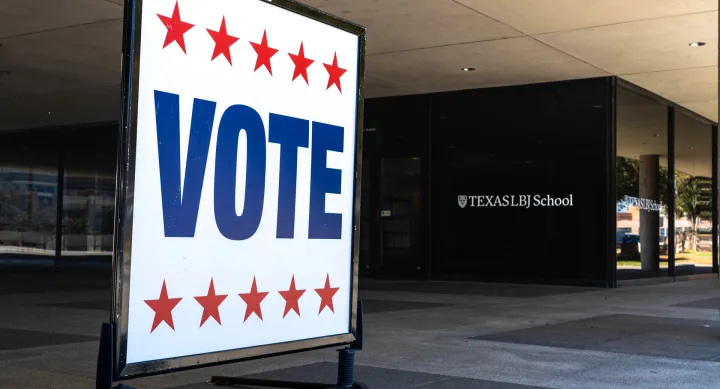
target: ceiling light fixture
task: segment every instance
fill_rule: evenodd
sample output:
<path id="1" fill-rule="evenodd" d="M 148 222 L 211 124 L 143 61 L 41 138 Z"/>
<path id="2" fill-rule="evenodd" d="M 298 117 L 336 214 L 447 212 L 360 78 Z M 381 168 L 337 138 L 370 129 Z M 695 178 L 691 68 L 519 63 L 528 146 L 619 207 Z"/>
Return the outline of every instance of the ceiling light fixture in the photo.
<path id="1" fill-rule="evenodd" d="M 658 137 L 661 135 L 659 134 L 654 134 L 654 137 Z"/>
<path id="2" fill-rule="evenodd" d="M 468 72 L 474 71 L 477 69 L 470 67 L 465 67 L 461 69 L 463 70 L 461 71 Z"/>
<path id="3" fill-rule="evenodd" d="M 689 44 L 689 46 L 694 47 L 698 47 L 706 45 L 706 43 L 705 42 L 701 42 L 697 41 L 699 42 L 693 42 Z"/>
<path id="4" fill-rule="evenodd" d="M 8 76 L 12 75 L 12 72 L 10 71 L 4 70 L 0 70 L 0 76 Z"/>

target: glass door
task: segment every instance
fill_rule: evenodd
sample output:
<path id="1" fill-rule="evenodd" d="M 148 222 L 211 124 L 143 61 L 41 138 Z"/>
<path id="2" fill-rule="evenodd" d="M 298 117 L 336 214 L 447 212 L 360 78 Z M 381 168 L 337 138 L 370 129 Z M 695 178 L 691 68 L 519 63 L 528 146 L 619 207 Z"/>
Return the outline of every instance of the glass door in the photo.
<path id="1" fill-rule="evenodd" d="M 379 169 L 378 207 L 376 216 L 377 224 L 378 253 L 375 266 L 377 271 L 373 273 L 377 276 L 396 278 L 423 278 L 428 271 L 421 266 L 425 259 L 426 255 L 421 248 L 421 225 L 423 212 L 422 185 L 422 168 L 421 159 L 416 157 L 381 158 Z"/>

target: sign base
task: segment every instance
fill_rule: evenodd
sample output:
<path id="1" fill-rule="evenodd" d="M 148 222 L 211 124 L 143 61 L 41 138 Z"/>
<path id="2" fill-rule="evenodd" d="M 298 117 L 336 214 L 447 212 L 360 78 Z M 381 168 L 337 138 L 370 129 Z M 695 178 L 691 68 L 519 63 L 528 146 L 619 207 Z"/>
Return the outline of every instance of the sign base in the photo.
<path id="1" fill-rule="evenodd" d="M 96 389 L 135 389 L 132 387 L 120 384 L 113 388 L 113 375 L 112 371 L 113 367 L 113 363 L 112 358 L 114 354 L 114 332 L 115 328 L 113 324 L 107 322 L 102 324 L 101 331 L 101 336 L 97 362 L 96 375 Z"/>
<path id="2" fill-rule="evenodd" d="M 357 305 L 356 340 L 347 347 L 339 350 L 338 363 L 338 375 L 336 384 L 313 383 L 257 379 L 241 377 L 231 377 L 215 376 L 211 377 L 210 383 L 220 386 L 229 386 L 242 385 L 249 386 L 294 389 L 369 389 L 365 384 L 356 382 L 354 378 L 355 366 L 355 352 L 363 349 L 363 312 L 362 301 L 358 300 Z M 133 387 L 120 384 L 113 388 L 113 374 L 114 336 L 115 326 L 111 323 L 103 323 L 101 329 L 101 336 L 96 369 L 96 389 L 134 389 Z"/>
<path id="3" fill-rule="evenodd" d="M 358 299 L 357 306 L 357 322 L 356 341 L 352 343 L 349 347 L 339 350 L 338 361 L 338 375 L 336 384 L 316 383 L 272 380 L 238 377 L 233 377 L 215 376 L 211 377 L 210 383 L 219 386 L 235 386 L 239 385 L 272 388 L 299 389 L 369 389 L 366 385 L 355 381 L 354 377 L 355 365 L 355 351 L 362 351 L 363 335 L 363 315 L 362 302 Z"/>

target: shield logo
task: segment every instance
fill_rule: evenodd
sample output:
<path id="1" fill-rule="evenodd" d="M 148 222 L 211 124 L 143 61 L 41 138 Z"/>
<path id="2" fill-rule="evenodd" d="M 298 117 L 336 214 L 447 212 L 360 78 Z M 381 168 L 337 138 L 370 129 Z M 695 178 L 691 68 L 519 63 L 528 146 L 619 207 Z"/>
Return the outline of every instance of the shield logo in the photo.
<path id="1" fill-rule="evenodd" d="M 467 196 L 465 195 L 459 195 L 458 198 L 458 204 L 461 208 L 465 208 L 465 207 L 467 204 Z"/>

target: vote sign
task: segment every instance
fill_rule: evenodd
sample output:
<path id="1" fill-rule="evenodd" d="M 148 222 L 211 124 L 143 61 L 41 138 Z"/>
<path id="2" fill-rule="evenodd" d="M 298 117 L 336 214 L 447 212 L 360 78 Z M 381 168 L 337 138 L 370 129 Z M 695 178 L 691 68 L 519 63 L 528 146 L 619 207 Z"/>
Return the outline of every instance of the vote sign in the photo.
<path id="1" fill-rule="evenodd" d="M 123 153 L 127 168 L 121 229 L 123 245 L 116 251 L 121 262 L 117 294 L 121 376 L 352 341 L 355 310 L 354 228 L 360 68 L 364 30 L 288 1 L 234 0 L 145 0 L 135 8 L 135 57 L 130 96 L 128 149 Z"/>

